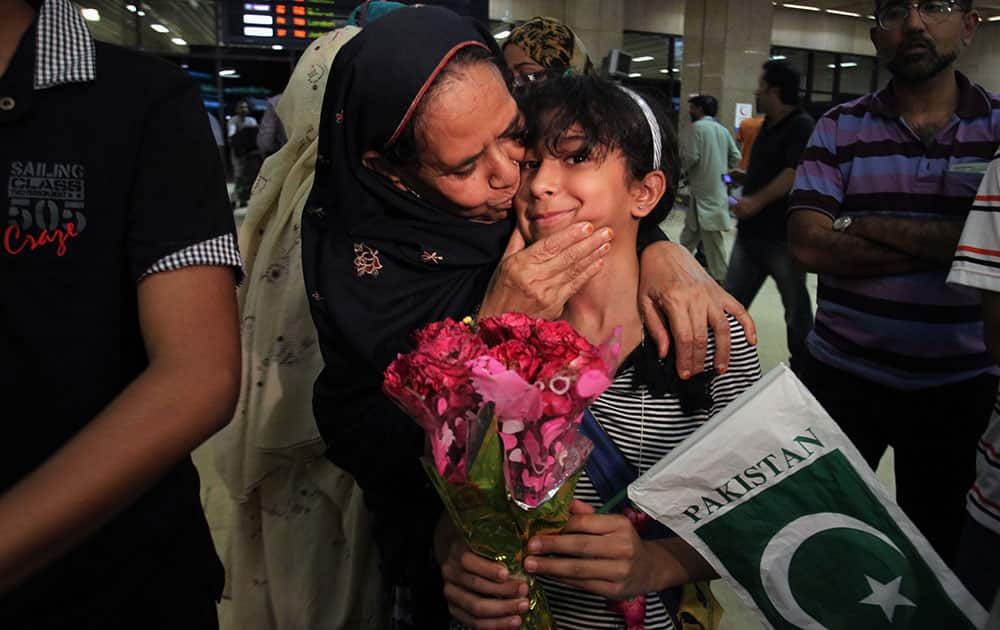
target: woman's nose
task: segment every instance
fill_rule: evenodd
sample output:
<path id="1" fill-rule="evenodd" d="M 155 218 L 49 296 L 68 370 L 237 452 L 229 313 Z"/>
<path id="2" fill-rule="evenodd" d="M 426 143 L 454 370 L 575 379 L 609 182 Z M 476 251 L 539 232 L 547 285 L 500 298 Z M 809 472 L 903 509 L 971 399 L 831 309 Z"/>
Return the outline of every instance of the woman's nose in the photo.
<path id="1" fill-rule="evenodd" d="M 497 189 L 514 187 L 518 186 L 520 173 L 518 163 L 508 153 L 504 148 L 498 146 L 495 150 L 491 151 L 491 158 L 493 166 L 489 181 L 491 186 Z"/>

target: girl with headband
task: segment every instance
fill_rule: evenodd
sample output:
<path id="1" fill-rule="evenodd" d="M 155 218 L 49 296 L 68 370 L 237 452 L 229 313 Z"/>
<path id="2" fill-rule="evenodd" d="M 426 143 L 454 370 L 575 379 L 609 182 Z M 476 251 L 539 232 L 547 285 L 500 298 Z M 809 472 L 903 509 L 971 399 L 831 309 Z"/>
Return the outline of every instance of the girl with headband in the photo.
<path id="1" fill-rule="evenodd" d="M 591 419 L 584 419 L 584 431 L 595 443 L 595 451 L 578 484 L 571 520 L 560 534 L 532 539 L 524 570 L 540 577 L 558 627 L 588 628 L 621 627 L 622 615 L 611 602 L 646 595 L 644 628 L 660 630 L 674 627 L 660 591 L 712 577 L 712 569 L 680 539 L 650 528 L 644 540 L 627 516 L 594 512 L 622 488 L 603 488 L 588 475 L 595 458 L 619 457 L 634 474 L 642 474 L 761 377 L 759 359 L 734 318 L 729 321 L 733 343 L 729 370 L 722 374 L 711 371 L 687 382 L 677 379 L 671 361 L 659 362 L 636 303 L 640 272 L 634 251 L 640 226 L 662 222 L 672 206 L 679 174 L 676 134 L 656 102 L 597 77 L 576 75 L 550 79 L 528 91 L 521 105 L 528 124 L 520 187 L 514 202 L 518 230 L 529 243 L 543 239 L 571 223 L 583 220 L 614 230 L 616 236 L 603 269 L 568 300 L 562 317 L 595 344 L 603 342 L 622 326 L 622 360 L 612 386 L 590 407 Z M 517 627 L 524 600 L 501 596 L 493 581 L 498 566 L 469 552 L 462 541 L 452 537 L 442 568 L 453 616 L 474 627 Z M 708 367 L 714 360 L 715 344 L 711 338 L 703 360 Z"/>

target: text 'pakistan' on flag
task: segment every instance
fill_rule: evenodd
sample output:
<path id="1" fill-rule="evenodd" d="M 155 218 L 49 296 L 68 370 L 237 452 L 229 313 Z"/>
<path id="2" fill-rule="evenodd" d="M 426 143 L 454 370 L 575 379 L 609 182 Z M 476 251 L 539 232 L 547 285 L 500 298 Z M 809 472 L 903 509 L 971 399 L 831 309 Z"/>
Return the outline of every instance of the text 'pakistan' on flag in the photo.
<path id="1" fill-rule="evenodd" d="M 873 630 L 882 628 L 943 629 L 982 628 L 987 613 L 963 587 L 895 503 L 888 496 L 853 445 L 794 375 L 782 366 L 774 370 L 629 487 L 631 501 L 689 542 L 775 629 Z"/>

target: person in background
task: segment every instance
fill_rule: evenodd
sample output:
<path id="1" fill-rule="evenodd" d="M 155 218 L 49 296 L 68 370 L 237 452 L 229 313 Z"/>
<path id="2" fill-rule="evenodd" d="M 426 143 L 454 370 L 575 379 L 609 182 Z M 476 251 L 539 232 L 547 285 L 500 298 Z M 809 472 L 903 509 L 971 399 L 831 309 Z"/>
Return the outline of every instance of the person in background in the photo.
<path id="1" fill-rule="evenodd" d="M 879 57 L 893 76 L 885 89 L 835 107 L 819 120 L 798 169 L 789 206 L 789 244 L 792 257 L 808 271 L 819 273 L 815 328 L 806 341 L 810 355 L 802 379 L 874 469 L 888 446 L 894 446 L 897 502 L 947 563 L 953 563 L 965 516 L 964 499 L 976 473 L 971 455 L 995 404 L 998 368 L 985 346 L 979 296 L 947 285 L 945 281 L 967 216 L 986 167 L 1000 141 L 1000 99 L 955 70 L 960 53 L 972 40 L 980 20 L 970 2 L 925 1 L 918 3 L 884 0 L 875 3 L 876 24 L 870 33 Z"/>
<path id="2" fill-rule="evenodd" d="M 0 627 L 9 630 L 68 628 L 88 630 L 210 630 L 217 627 L 216 605 L 224 576 L 201 508 L 198 475 L 188 454 L 229 421 L 238 392 L 240 361 L 235 285 L 241 275 L 232 214 L 197 82 L 167 61 L 93 40 L 77 6 L 67 0 L 0 0 L 0 173 L 5 182 L 0 201 L 8 209 L 0 247 L 0 373 L 5 393 L 2 416 L 5 428 L 0 465 Z"/>
<path id="3" fill-rule="evenodd" d="M 966 521 L 959 541 L 955 572 L 969 590 L 988 611 L 996 600 L 1000 583 L 1000 391 L 998 393 L 988 425 L 975 448 L 976 478 L 966 495 Z M 1000 274 L 997 270 L 1000 261 L 1000 152 L 992 160 L 979 188 L 976 198 L 963 229 L 947 281 L 952 285 L 971 288 L 981 292 L 986 346 L 995 360 L 1000 361 Z"/>
<path id="4" fill-rule="evenodd" d="M 225 630 L 290 630 L 320 628 L 328 630 L 380 630 L 387 627 L 377 557 L 362 493 L 352 477 L 323 456 L 327 448 L 317 428 L 310 393 L 323 364 L 302 276 L 301 219 L 315 175 L 320 113 L 334 56 L 365 24 L 349 25 L 320 37 L 305 49 L 278 104 L 276 114 L 290 135 L 289 141 L 264 162 L 239 233 L 248 278 L 238 292 L 242 330 L 243 373 L 239 400 L 231 423 L 209 442 L 218 472 L 228 493 L 209 497 L 226 503 L 225 509 L 209 509 L 209 515 L 222 514 L 225 520 L 211 521 L 212 529 L 225 532 L 226 545 L 221 553 L 227 572 Z M 373 2 L 359 15 L 378 18 L 389 3 Z"/>
<path id="5" fill-rule="evenodd" d="M 236 106 L 235 115 L 230 118 L 227 124 L 227 131 L 229 140 L 235 187 L 236 206 L 244 206 L 248 202 L 253 184 L 261 164 L 260 154 L 257 147 L 258 124 L 256 119 L 251 115 L 249 103 L 242 99 Z"/>
<path id="6" fill-rule="evenodd" d="M 223 164 L 224 168 L 228 169 L 226 156 L 225 155 L 225 141 L 226 137 L 222 125 L 216 116 L 208 112 L 206 112 L 209 123 L 219 156 L 220 160 Z"/>
<path id="7" fill-rule="evenodd" d="M 325 365 L 314 387 L 314 411 L 331 460 L 355 476 L 373 517 L 372 523 L 396 625 L 425 628 L 447 625 L 440 573 L 430 557 L 431 539 L 443 507 L 418 463 L 424 449 L 424 432 L 381 392 L 383 372 L 392 359 L 409 348 L 412 333 L 434 320 L 517 311 L 550 318 L 559 315 L 568 296 L 600 269 L 614 232 L 581 221 L 528 248 L 507 219 L 519 181 L 521 115 L 498 66 L 496 42 L 485 27 L 440 7 L 402 8 L 368 26 L 339 51 L 329 77 L 320 125 L 316 178 L 302 223 L 303 271 Z M 646 273 L 639 293 L 670 295 L 665 313 L 650 309 L 646 319 L 651 330 L 669 319 L 672 333 L 705 324 L 703 311 L 693 316 L 689 291 L 674 290 L 678 266 L 672 255 L 680 249 L 682 277 L 693 271 L 701 291 L 720 292 L 684 251 L 672 244 L 655 242 L 643 249 L 641 263 Z M 675 335 L 678 371 L 690 377 L 681 359 L 694 363 L 692 351 Z M 728 368 L 728 346 L 720 342 L 715 364 Z M 723 330 L 717 327 L 717 339 L 729 339 L 729 321 L 722 315 Z"/>
<path id="8" fill-rule="evenodd" d="M 724 287 L 748 309 L 768 276 L 775 281 L 784 309 L 791 369 L 800 370 L 806 359 L 806 339 L 813 326 L 812 301 L 807 288 L 805 272 L 794 263 L 788 254 L 786 216 L 789 194 L 795 178 L 795 171 L 814 127 L 814 120 L 799 107 L 799 72 L 786 62 L 775 59 L 764 64 L 756 95 L 757 109 L 765 114 L 764 126 L 757 138 L 747 172 L 731 172 L 734 181 L 743 182 L 743 194 L 731 208 L 739 222 Z"/>
<path id="9" fill-rule="evenodd" d="M 741 152 L 741 159 L 739 165 L 739 169 L 746 171 L 750 163 L 750 159 L 753 145 L 760 131 L 764 124 L 764 116 L 757 115 L 743 120 L 736 132 L 736 140 L 739 144 L 739 148 Z"/>
<path id="10" fill-rule="evenodd" d="M 256 141 L 260 156 L 265 159 L 277 152 L 288 140 L 285 129 L 277 113 L 277 109 L 281 94 L 270 96 L 267 101 L 267 106 L 260 123 Z"/>
<path id="11" fill-rule="evenodd" d="M 689 140 L 682 154 L 682 165 L 688 176 L 690 195 L 690 202 L 681 236 L 681 244 L 694 253 L 700 244 L 703 249 L 709 274 L 720 284 L 725 280 L 727 265 L 726 234 L 733 229 L 733 222 L 730 212 L 727 188 L 721 177 L 739 164 L 741 154 L 728 130 L 714 119 L 719 109 L 717 100 L 709 95 L 698 95 L 689 100 L 690 116 L 692 124 Z"/>
<path id="12" fill-rule="evenodd" d="M 582 75 L 594 74 L 595 69 L 583 43 L 568 26 L 553 18 L 543 17 L 535 17 L 512 29 L 510 35 L 502 46 L 504 60 L 513 75 L 515 87 L 520 87 L 542 78 L 550 71 L 569 70 Z"/>

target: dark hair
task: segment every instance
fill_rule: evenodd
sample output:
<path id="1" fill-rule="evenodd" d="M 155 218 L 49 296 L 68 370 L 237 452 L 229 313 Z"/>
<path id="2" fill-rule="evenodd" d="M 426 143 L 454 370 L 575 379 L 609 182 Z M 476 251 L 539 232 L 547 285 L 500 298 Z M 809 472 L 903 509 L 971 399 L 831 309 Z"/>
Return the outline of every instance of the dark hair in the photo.
<path id="1" fill-rule="evenodd" d="M 395 142 L 387 147 L 370 147 L 373 149 L 382 151 L 387 161 L 397 166 L 411 166 L 417 163 L 419 148 L 417 140 L 417 133 L 427 107 L 445 83 L 454 78 L 468 68 L 479 63 L 489 63 L 501 71 L 502 80 L 507 81 L 500 64 L 491 51 L 481 46 L 469 45 L 456 52 L 432 82 L 418 104 L 411 118 L 401 132 Z"/>
<path id="2" fill-rule="evenodd" d="M 704 111 L 707 116 L 714 117 L 717 115 L 719 106 L 716 98 L 710 95 L 698 95 L 689 99 L 688 103 L 696 105 Z"/>
<path id="3" fill-rule="evenodd" d="M 552 78 L 533 86 L 522 95 L 520 104 L 527 122 L 524 139 L 528 147 L 544 146 L 548 152 L 558 156 L 559 139 L 571 128 L 578 125 L 584 137 L 583 151 L 599 159 L 606 157 L 608 151 L 618 149 L 623 153 L 629 175 L 635 180 L 641 180 L 653 170 L 653 140 L 649 123 L 636 101 L 613 83 L 603 78 L 573 74 Z M 665 219 L 673 205 L 680 174 L 677 138 L 672 124 L 658 101 L 643 94 L 660 128 L 662 151 L 660 168 L 666 176 L 667 189 L 658 203 L 641 222 L 657 224 Z"/>
<path id="4" fill-rule="evenodd" d="M 799 105 L 799 88 L 801 80 L 801 75 L 799 71 L 785 60 L 770 60 L 763 65 L 763 81 L 770 86 L 779 88 L 781 101 L 786 105 Z"/>

